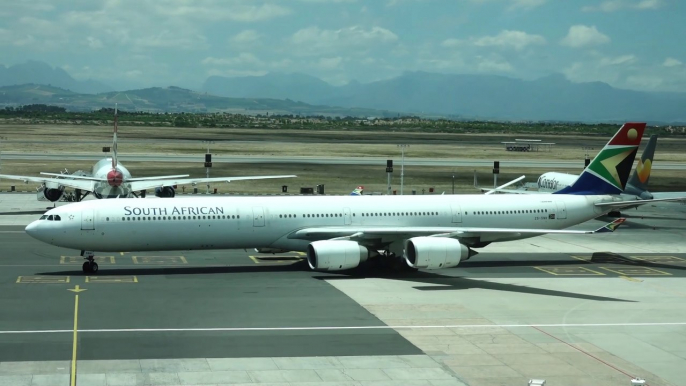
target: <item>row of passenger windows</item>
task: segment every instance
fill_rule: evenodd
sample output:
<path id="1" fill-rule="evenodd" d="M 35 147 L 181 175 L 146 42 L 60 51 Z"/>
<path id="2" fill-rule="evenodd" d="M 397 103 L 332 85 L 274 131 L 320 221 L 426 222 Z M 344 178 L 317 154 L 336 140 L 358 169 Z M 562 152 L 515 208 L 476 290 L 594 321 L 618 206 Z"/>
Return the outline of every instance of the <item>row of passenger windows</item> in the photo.
<path id="1" fill-rule="evenodd" d="M 207 220 L 234 219 L 238 219 L 241 217 L 238 215 L 214 215 L 192 216 L 142 216 L 126 217 L 122 217 L 122 221 L 154 221 L 177 220 Z M 110 217 L 106 217 L 106 221 L 110 221 Z"/>
<path id="2" fill-rule="evenodd" d="M 393 216 L 434 216 L 438 215 L 438 212 L 392 212 L 390 213 L 362 213 L 361 216 L 364 217 L 370 217 Z M 310 218 L 314 217 L 318 218 L 325 217 L 343 217 L 343 214 L 303 214 L 302 217 L 305 218 Z M 281 214 L 278 218 L 297 218 L 297 215 L 293 214 Z M 354 217 L 357 215 L 353 212 L 352 215 Z"/>
<path id="3" fill-rule="evenodd" d="M 541 213 L 547 213 L 547 209 L 534 209 L 530 210 L 519 210 L 497 211 L 475 211 L 474 214 L 476 215 L 480 215 L 513 214 L 518 214 Z"/>

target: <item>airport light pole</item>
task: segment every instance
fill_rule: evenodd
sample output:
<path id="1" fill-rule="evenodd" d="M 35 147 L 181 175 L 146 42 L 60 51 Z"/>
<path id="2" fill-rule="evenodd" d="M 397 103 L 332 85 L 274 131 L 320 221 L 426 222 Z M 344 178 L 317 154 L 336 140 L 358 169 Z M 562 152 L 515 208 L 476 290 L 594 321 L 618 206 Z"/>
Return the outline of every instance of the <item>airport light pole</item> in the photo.
<path id="1" fill-rule="evenodd" d="M 207 146 L 207 150 L 206 155 L 211 154 L 210 151 L 210 145 L 215 143 L 214 141 L 204 140 L 205 141 L 201 141 Z M 209 165 L 206 160 L 206 177 L 209 178 L 210 176 L 210 169 Z M 209 194 L 210 192 L 210 186 L 209 181 L 206 186 L 207 186 L 207 188 L 206 193 Z"/>
<path id="2" fill-rule="evenodd" d="M 401 149 L 402 158 L 401 163 L 401 184 L 400 195 L 403 195 L 404 177 L 404 156 L 405 148 L 409 148 L 411 146 L 408 144 L 398 144 L 400 145 L 396 145 Z"/>

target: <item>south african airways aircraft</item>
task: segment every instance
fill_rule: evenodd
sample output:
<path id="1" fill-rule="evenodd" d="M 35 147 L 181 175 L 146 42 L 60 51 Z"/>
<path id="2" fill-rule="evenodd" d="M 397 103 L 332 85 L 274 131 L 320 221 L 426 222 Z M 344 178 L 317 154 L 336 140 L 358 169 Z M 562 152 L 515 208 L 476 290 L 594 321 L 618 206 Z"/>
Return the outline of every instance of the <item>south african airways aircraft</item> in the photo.
<path id="1" fill-rule="evenodd" d="M 602 151 L 612 153 L 611 162 L 605 157 L 597 157 L 564 194 L 530 195 L 370 196 L 364 199 L 353 196 L 237 197 L 157 199 L 138 200 L 129 198 L 106 201 L 84 201 L 52 209 L 26 227 L 26 232 L 36 239 L 56 246 L 80 250 L 86 261 L 82 266 L 85 273 L 98 271 L 93 252 L 109 252 L 259 248 L 275 250 L 306 252 L 309 266 L 316 270 L 335 271 L 353 268 L 370 259 L 397 263 L 412 269 L 436 269 L 453 267 L 477 253 L 473 249 L 484 247 L 491 243 L 522 239 L 545 234 L 589 234 L 614 230 L 625 219 L 619 219 L 597 230 L 587 231 L 565 229 L 596 217 L 626 203 L 617 196 L 624 188 L 646 125 L 642 123 L 625 123 Z"/>

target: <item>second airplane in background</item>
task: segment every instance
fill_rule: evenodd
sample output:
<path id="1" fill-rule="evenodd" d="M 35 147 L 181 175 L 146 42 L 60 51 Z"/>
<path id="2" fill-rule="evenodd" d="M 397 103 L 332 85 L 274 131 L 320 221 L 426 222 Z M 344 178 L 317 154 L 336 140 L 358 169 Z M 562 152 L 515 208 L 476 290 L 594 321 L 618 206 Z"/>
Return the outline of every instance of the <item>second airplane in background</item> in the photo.
<path id="1" fill-rule="evenodd" d="M 115 198 L 136 196 L 136 192 L 143 192 L 152 188 L 156 197 L 170 198 L 175 196 L 175 185 L 193 185 L 214 182 L 227 182 L 245 180 L 288 178 L 296 177 L 296 175 L 248 176 L 203 178 L 191 178 L 187 175 L 176 175 L 145 177 L 134 178 L 129 171 L 117 160 L 117 108 L 115 107 L 112 153 L 112 157 L 100 160 L 93 166 L 90 175 L 78 175 L 47 173 L 41 173 L 44 177 L 40 177 L 0 174 L 0 178 L 17 180 L 42 184 L 42 195 L 51 202 L 57 202 L 64 194 L 65 186 L 76 190 L 76 201 L 80 201 L 91 192 L 95 198 Z"/>

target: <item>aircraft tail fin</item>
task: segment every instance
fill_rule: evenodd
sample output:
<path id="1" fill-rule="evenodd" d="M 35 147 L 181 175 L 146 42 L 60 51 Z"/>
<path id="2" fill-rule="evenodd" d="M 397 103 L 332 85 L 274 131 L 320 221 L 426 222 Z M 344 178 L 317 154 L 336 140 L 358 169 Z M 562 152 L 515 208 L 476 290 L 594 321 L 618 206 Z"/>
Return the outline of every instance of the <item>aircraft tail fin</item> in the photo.
<path id="1" fill-rule="evenodd" d="M 353 196 L 358 196 L 363 195 L 364 187 L 365 186 L 358 186 L 352 191 L 350 195 Z"/>
<path id="2" fill-rule="evenodd" d="M 658 135 L 654 134 L 650 138 L 632 175 L 627 184 L 640 192 L 644 192 L 648 190 L 647 186 L 649 181 L 654 154 L 656 148 Z"/>
<path id="3" fill-rule="evenodd" d="M 115 102 L 114 117 L 113 137 L 112 152 L 112 169 L 116 169 L 117 163 L 118 165 L 117 154 L 117 134 L 118 128 L 117 105 Z"/>
<path id="4" fill-rule="evenodd" d="M 626 122 L 584 170 L 577 180 L 571 185 L 553 194 L 599 195 L 610 194 L 619 194 L 624 191 L 647 123 Z"/>

